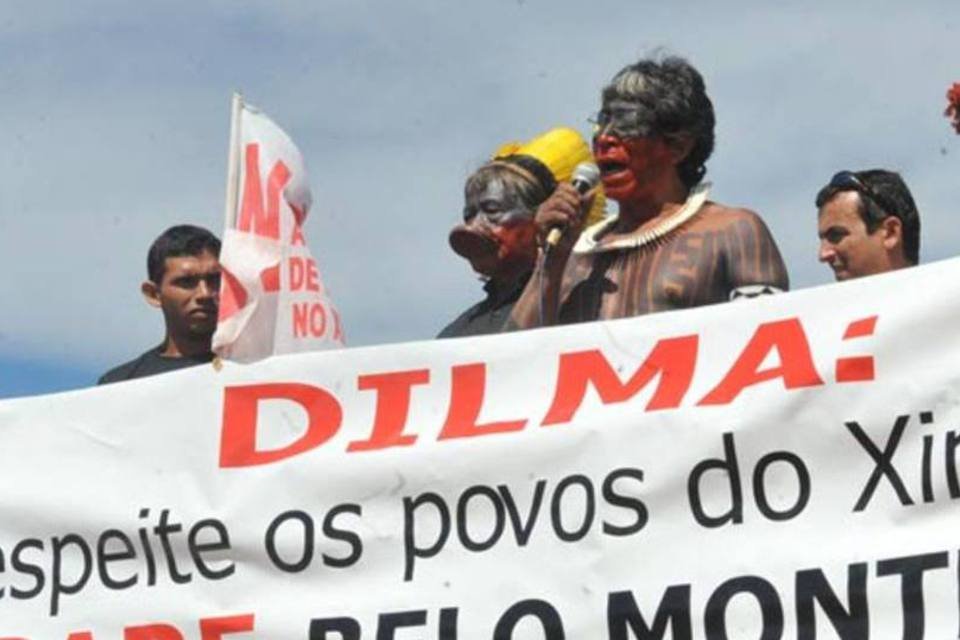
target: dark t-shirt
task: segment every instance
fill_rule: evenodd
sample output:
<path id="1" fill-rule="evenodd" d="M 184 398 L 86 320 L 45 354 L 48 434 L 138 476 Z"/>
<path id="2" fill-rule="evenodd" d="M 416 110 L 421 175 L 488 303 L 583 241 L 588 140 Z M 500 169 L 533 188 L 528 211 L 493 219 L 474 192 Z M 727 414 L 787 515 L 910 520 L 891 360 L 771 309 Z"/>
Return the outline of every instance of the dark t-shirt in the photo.
<path id="1" fill-rule="evenodd" d="M 502 332 L 506 321 L 509 317 L 514 305 L 519 298 L 530 276 L 528 274 L 513 286 L 499 286 L 492 280 L 488 281 L 484 286 L 487 297 L 482 301 L 471 307 L 440 332 L 437 337 L 442 338 L 462 337 L 498 333 Z"/>
<path id="2" fill-rule="evenodd" d="M 187 357 L 167 357 L 161 356 L 162 346 L 153 348 L 135 359 L 111 369 L 97 380 L 99 385 L 106 384 L 154 375 L 211 362 L 214 356 L 212 353 L 201 356 Z"/>

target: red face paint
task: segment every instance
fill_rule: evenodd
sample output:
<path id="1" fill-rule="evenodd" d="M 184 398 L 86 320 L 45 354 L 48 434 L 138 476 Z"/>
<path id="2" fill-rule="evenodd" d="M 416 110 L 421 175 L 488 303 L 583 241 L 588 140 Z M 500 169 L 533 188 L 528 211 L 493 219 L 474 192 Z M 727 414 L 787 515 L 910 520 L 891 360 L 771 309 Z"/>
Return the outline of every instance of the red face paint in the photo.
<path id="1" fill-rule="evenodd" d="M 609 133 L 600 133 L 593 139 L 593 148 L 597 163 L 601 170 L 601 178 L 606 196 L 619 202 L 645 199 L 655 192 L 662 182 L 670 179 L 670 171 L 673 165 L 670 149 L 661 137 L 641 137 L 624 139 Z"/>
<path id="2" fill-rule="evenodd" d="M 455 226 L 450 232 L 449 241 L 454 251 L 469 261 L 476 272 L 492 278 L 507 277 L 530 270 L 536 258 L 536 228 L 531 218 L 507 225 L 498 225 L 487 222 L 481 215 L 473 221 Z"/>
<path id="3" fill-rule="evenodd" d="M 484 189 L 473 196 L 468 197 L 464 212 L 465 221 L 452 229 L 449 238 L 450 244 L 454 251 L 468 260 L 475 271 L 485 276 L 493 278 L 512 278 L 532 269 L 536 256 L 536 228 L 533 220 L 534 212 L 524 205 L 514 190 L 499 180 L 492 180 Z"/>

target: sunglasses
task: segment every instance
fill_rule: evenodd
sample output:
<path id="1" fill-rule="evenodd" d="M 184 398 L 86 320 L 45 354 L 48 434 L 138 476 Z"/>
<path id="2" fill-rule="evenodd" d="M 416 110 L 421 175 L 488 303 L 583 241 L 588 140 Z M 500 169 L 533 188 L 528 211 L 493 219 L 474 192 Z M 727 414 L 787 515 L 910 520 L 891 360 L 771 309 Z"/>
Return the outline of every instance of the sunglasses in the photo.
<path id="1" fill-rule="evenodd" d="M 845 170 L 837 173 L 832 177 L 828 186 L 838 190 L 845 191 L 853 190 L 868 198 L 872 201 L 881 209 L 883 214 L 887 216 L 893 216 L 896 208 L 891 206 L 889 201 L 865 183 L 852 171 Z M 824 202 L 818 202 L 817 207 L 822 206 Z"/>
<path id="2" fill-rule="evenodd" d="M 650 137 L 655 133 L 652 125 L 649 120 L 650 116 L 649 111 L 633 108 L 616 108 L 614 109 L 603 109 L 587 119 L 589 123 L 593 125 L 593 134 L 596 135 L 604 131 L 612 133 L 621 137 Z"/>

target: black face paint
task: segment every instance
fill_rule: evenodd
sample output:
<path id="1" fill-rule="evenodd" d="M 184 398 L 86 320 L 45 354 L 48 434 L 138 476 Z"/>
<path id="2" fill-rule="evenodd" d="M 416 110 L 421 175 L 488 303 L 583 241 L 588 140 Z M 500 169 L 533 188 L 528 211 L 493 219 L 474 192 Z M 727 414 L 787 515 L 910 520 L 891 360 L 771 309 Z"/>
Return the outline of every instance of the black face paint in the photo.
<path id="1" fill-rule="evenodd" d="M 466 195 L 466 201 L 463 213 L 466 225 L 475 224 L 492 226 L 513 224 L 533 217 L 534 211 L 525 204 L 515 188 L 510 188 L 500 179 L 490 179 L 483 188 L 474 190 Z"/>
<path id="2" fill-rule="evenodd" d="M 624 99 L 614 98 L 603 102 L 601 109 L 594 118 L 595 130 L 595 135 L 607 134 L 623 138 L 650 137 L 656 134 L 653 124 L 654 117 L 649 108 L 640 102 Z"/>
<path id="3" fill-rule="evenodd" d="M 485 185 L 467 191 L 464 212 L 464 222 L 455 226 L 451 231 L 449 241 L 454 251 L 468 260 L 477 272 L 494 278 L 499 274 L 527 268 L 536 255 L 534 216 L 534 210 L 525 204 L 516 188 L 500 179 L 491 179 Z"/>

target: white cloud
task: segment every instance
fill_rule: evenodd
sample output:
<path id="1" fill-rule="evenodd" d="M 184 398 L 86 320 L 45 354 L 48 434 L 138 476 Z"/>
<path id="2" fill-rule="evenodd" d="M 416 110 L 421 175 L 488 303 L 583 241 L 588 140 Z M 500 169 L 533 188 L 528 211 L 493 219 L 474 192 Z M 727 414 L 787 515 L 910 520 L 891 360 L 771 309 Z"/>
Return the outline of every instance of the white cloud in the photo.
<path id="1" fill-rule="evenodd" d="M 902 169 L 922 209 L 926 258 L 954 255 L 960 236 L 952 222 L 960 146 L 941 115 L 946 87 L 955 78 L 956 3 L 873 3 L 869 12 L 826 2 L 791 10 L 760 2 L 732 4 L 509 1 L 480 3 L 260 2 L 239 3 L 40 3 L 0 9 L 0 88 L 5 101 L 0 120 L 0 253 L 3 257 L 0 294 L 7 303 L 0 324 L 0 353 L 70 359 L 101 368 L 140 351 L 160 337 L 160 320 L 138 297 L 145 251 L 152 238 L 168 225 L 188 220 L 220 230 L 229 94 L 236 87 L 285 127 L 303 150 L 314 179 L 315 204 L 307 235 L 343 315 L 352 345 L 429 337 L 480 295 L 477 281 L 446 245 L 446 232 L 459 216 L 463 178 L 500 144 L 567 122 L 588 133 L 585 117 L 597 107 L 599 88 L 619 67 L 658 45 L 690 58 L 703 72 L 718 113 L 718 145 L 709 166 L 718 199 L 760 210 L 778 238 L 796 286 L 827 282 L 829 271 L 815 262 L 813 195 L 836 169 L 890 166 Z"/>

